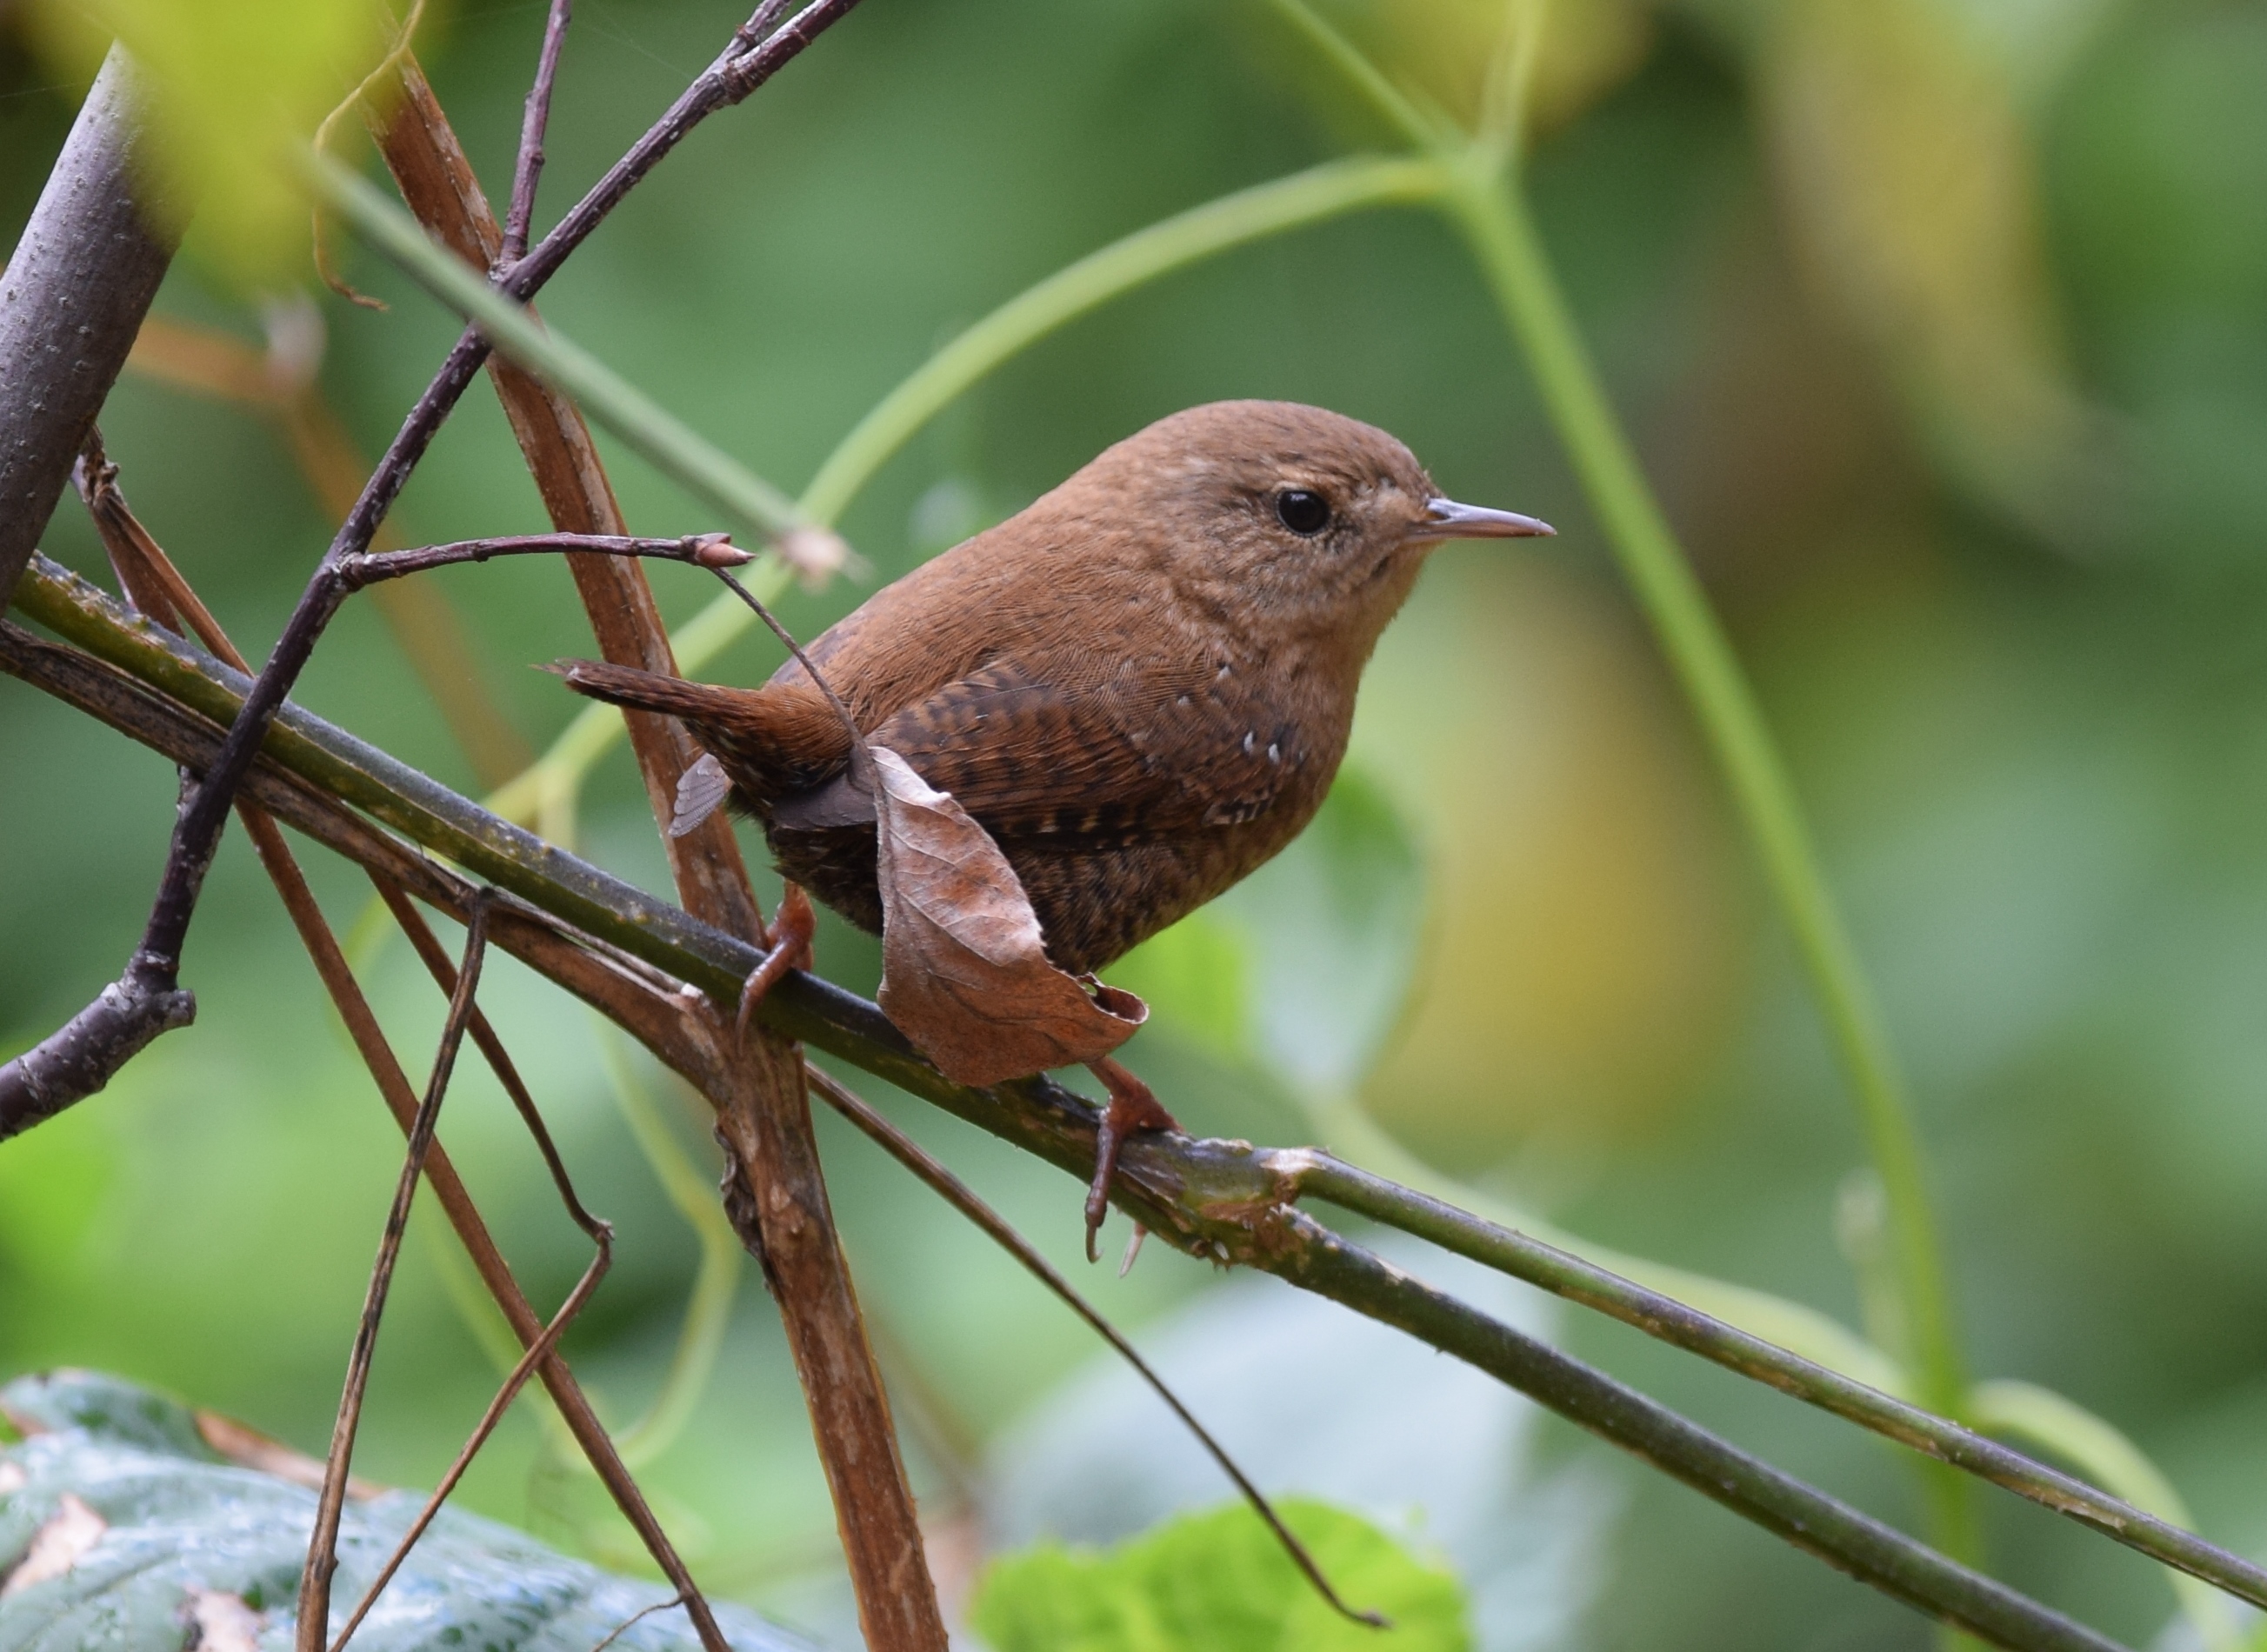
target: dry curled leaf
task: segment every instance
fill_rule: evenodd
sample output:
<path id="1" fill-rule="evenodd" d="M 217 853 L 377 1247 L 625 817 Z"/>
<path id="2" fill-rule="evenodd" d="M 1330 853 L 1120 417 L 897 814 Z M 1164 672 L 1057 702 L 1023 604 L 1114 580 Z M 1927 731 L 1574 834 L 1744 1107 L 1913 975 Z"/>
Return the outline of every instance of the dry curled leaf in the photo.
<path id="1" fill-rule="evenodd" d="M 1016 872 L 992 838 L 950 794 L 930 788 L 896 752 L 871 746 L 879 855 L 877 870 L 884 914 L 884 977 L 878 998 L 888 1017 L 949 1078 L 979 1087 L 1101 1057 L 1126 1041 L 1148 1017 L 1147 1006 L 1133 994 L 1098 986 L 1095 993 L 1047 961 L 1040 925 Z"/>
<path id="2" fill-rule="evenodd" d="M 57 1512 L 39 1528 L 22 1562 L 0 1584 L 0 1599 L 40 1583 L 66 1575 L 109 1530 L 104 1518 L 75 1494 L 65 1492 L 60 1498 Z"/>

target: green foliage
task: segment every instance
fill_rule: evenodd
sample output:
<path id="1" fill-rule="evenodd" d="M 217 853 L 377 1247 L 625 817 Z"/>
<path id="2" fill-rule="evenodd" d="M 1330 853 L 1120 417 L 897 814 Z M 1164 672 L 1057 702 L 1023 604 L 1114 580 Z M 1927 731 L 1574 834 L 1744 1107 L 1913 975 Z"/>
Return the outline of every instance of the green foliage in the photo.
<path id="1" fill-rule="evenodd" d="M 309 139 L 322 119 L 385 55 L 392 33 L 381 0 L 41 0 L 32 7 L 31 18 L 51 57 L 68 71 L 87 78 L 114 36 L 132 53 L 150 87 L 159 138 L 152 152 L 165 176 L 154 181 L 161 209 L 180 222 L 200 219 L 199 250 L 231 279 L 250 290 L 273 286 L 305 268 L 309 221 L 304 196 L 282 165 L 287 149 Z"/>
<path id="2" fill-rule="evenodd" d="M 1300 1093 L 1337 1098 L 1356 1086 L 1381 1052 L 1408 995 L 1422 937 L 1427 896 L 1422 857 L 1413 835 L 1381 782 L 1352 763 L 1343 767 L 1317 819 L 1276 860 L 1222 899 L 1148 943 L 1111 970 L 1111 978 L 1148 999 L 1163 1028 L 1214 1052 L 1261 1061 Z"/>
<path id="3" fill-rule="evenodd" d="M 200 1434 L 198 1416 L 177 1402 L 99 1373 L 68 1372 L 21 1378 L 0 1391 L 0 1407 L 29 1437 L 1 1456 L 0 1510 L 0 1571 L 21 1566 L 45 1532 L 77 1526 L 59 1559 L 51 1537 L 41 1578 L 0 1593 L 0 1652 L 99 1644 L 114 1652 L 180 1652 L 186 1619 L 202 1626 L 208 1644 L 285 1644 L 315 1496 L 305 1486 L 226 1461 Z M 444 1645 L 489 1648 L 495 1652 L 583 1652 L 668 1594 L 661 1586 L 612 1577 L 491 1522 L 444 1509 L 356 1635 L 355 1644 L 375 1652 Z M 338 1610 L 350 1608 L 423 1500 L 408 1492 L 349 1499 L 341 1536 Z M 613 1644 L 637 1652 L 673 1652 L 699 1644 L 681 1614 L 663 1610 L 640 1620 Z M 746 1652 L 789 1652 L 802 1644 L 744 1611 L 720 1611 L 734 1644 Z M 215 1613 L 242 1634 L 233 1641 L 213 1631 Z"/>
<path id="4" fill-rule="evenodd" d="M 1451 1573 L 1422 1562 L 1366 1520 L 1319 1501 L 1293 1499 L 1278 1509 L 1348 1604 L 1384 1613 L 1392 1627 L 1382 1631 L 1348 1621 L 1324 1602 L 1254 1513 L 1242 1503 L 1175 1519 L 1138 1538 L 1098 1554 L 1047 1543 L 996 1562 L 980 1583 L 970 1619 L 997 1652 L 1465 1652 L 1471 1645 L 1464 1593 Z"/>

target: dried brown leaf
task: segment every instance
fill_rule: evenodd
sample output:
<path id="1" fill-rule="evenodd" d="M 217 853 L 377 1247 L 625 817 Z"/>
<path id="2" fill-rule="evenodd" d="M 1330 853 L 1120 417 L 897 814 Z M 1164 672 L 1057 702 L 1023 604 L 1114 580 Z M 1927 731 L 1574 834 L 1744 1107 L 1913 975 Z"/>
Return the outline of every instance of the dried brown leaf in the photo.
<path id="1" fill-rule="evenodd" d="M 206 1444 L 229 1462 L 312 1489 L 320 1490 L 325 1476 L 325 1464 L 241 1422 L 214 1412 L 202 1409 L 195 1413 L 195 1427 Z M 356 1477 L 348 1477 L 348 1494 L 361 1501 L 383 1494 L 384 1487 Z"/>
<path id="2" fill-rule="evenodd" d="M 0 1599 L 37 1584 L 66 1575 L 109 1529 L 102 1516 L 73 1493 L 62 1494 L 57 1511 L 36 1531 L 24 1560 L 0 1585 Z"/>
<path id="3" fill-rule="evenodd" d="M 947 793 L 932 789 L 894 751 L 871 746 L 879 845 L 877 872 L 884 913 L 884 973 L 879 1002 L 893 1023 L 950 1078 L 979 1087 L 1101 1057 L 1126 1041 L 1147 1017 L 1147 1007 L 1133 994 L 1101 987 L 1096 994 L 1046 960 L 1040 925 L 1016 872 L 990 835 Z"/>

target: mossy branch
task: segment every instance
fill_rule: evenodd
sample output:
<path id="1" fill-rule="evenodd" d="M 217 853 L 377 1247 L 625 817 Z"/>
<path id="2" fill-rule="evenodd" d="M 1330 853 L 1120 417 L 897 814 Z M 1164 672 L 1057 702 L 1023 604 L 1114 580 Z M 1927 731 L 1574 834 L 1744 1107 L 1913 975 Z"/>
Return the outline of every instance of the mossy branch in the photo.
<path id="1" fill-rule="evenodd" d="M 2006 1647 L 2102 1648 L 2113 1644 L 1732 1447 L 1603 1375 L 1419 1283 L 1297 1210 L 1305 1193 L 1387 1222 L 1562 1294 L 2059 1509 L 2131 1546 L 2252 1603 L 2267 1605 L 2267 1572 L 1943 1419 L 1890 1399 L 1571 1256 L 1312 1151 L 1156 1135 L 1128 1147 L 1119 1203 L 1160 1237 L 1188 1252 L 1270 1271 L 1458 1355 L 1769 1529 L 1909 1603 Z M 727 1003 L 762 953 L 507 823 L 369 745 L 287 704 L 263 748 L 263 759 L 315 792 L 348 804 L 579 932 Z M 120 685 L 172 718 L 170 735 L 114 713 L 89 689 L 68 687 L 61 664 L 77 659 L 79 678 L 103 666 L 0 627 L 0 665 L 114 721 L 191 766 L 213 751 L 249 680 L 133 615 L 69 572 L 42 560 L 25 577 L 20 609 L 106 665 Z M 765 1002 L 762 1016 L 780 1032 L 883 1078 L 1082 1178 L 1092 1167 L 1096 1119 L 1090 1105 L 1044 1078 L 978 1091 L 947 1082 L 921 1059 L 873 1005 L 811 975 L 791 974 Z"/>

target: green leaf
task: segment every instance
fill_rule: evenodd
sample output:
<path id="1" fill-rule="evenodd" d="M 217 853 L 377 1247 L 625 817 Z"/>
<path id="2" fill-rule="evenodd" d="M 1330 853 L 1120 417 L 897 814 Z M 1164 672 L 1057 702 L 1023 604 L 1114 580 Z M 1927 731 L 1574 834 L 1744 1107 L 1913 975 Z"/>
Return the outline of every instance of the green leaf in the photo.
<path id="1" fill-rule="evenodd" d="M 1154 1024 L 1218 1057 L 1235 1062 L 1251 1054 L 1250 979 L 1253 966 L 1251 937 L 1213 907 L 1197 911 L 1135 949 L 1108 971 L 1111 982 L 1136 994 L 1150 1005 Z"/>
<path id="2" fill-rule="evenodd" d="M 1219 909 L 1251 937 L 1251 1047 L 1300 1090 L 1334 1096 L 1353 1090 L 1379 1056 L 1406 1002 L 1425 920 L 1425 871 L 1417 845 L 1381 782 L 1352 766 L 1343 768 L 1317 819 L 1274 863 L 1222 899 Z"/>
<path id="3" fill-rule="evenodd" d="M 156 207 L 180 224 L 194 213 L 200 221 L 197 247 L 233 279 L 251 289 L 271 285 L 297 275 L 309 246 L 309 217 L 304 194 L 280 163 L 289 146 L 305 142 L 324 117 L 385 54 L 393 33 L 382 0 L 42 0 L 29 11 L 33 34 L 62 72 L 90 78 L 113 37 L 125 43 L 143 75 L 159 141 L 152 146 Z"/>
<path id="4" fill-rule="evenodd" d="M 970 1619 L 996 1652 L 1463 1652 L 1471 1646 L 1464 1591 L 1450 1572 L 1421 1562 L 1368 1522 L 1321 1502 L 1291 1499 L 1278 1509 L 1348 1604 L 1382 1612 L 1393 1625 L 1383 1632 L 1348 1621 L 1321 1599 L 1254 1513 L 1242 1503 L 1183 1516 L 1108 1552 L 1075 1551 L 1051 1543 L 996 1562 L 982 1579 Z"/>
<path id="5" fill-rule="evenodd" d="M 1211 904 L 1136 949 L 1109 972 L 1111 980 L 1143 997 L 1159 1026 L 1228 1060 L 1258 1058 L 1302 1093 L 1335 1098 L 1353 1090 L 1378 1057 L 1407 1000 L 1425 918 L 1425 870 L 1413 839 L 1382 783 L 1352 765 L 1342 768 L 1316 819 L 1276 860 Z"/>
<path id="6" fill-rule="evenodd" d="M 62 1372 L 21 1378 L 0 1390 L 0 1412 L 28 1437 L 0 1455 L 0 1652 L 48 1652 L 98 1645 L 111 1652 L 179 1652 L 193 1623 L 209 1645 L 286 1648 L 316 1498 L 305 1484 L 231 1462 L 207 1443 L 197 1414 L 177 1402 L 99 1373 Z M 502 1652 L 585 1652 L 642 1611 L 670 1597 L 665 1586 L 612 1576 L 486 1519 L 444 1509 L 356 1635 L 357 1652 L 454 1646 Z M 420 1494 L 391 1490 L 348 1501 L 341 1527 L 333 1610 L 334 1632 L 423 1502 Z M 688 1652 L 699 1644 L 680 1611 L 664 1610 L 639 1620 L 613 1643 L 627 1652 Z M 738 1652 L 795 1652 L 806 1645 L 743 1610 L 718 1606 L 718 1615 Z"/>

